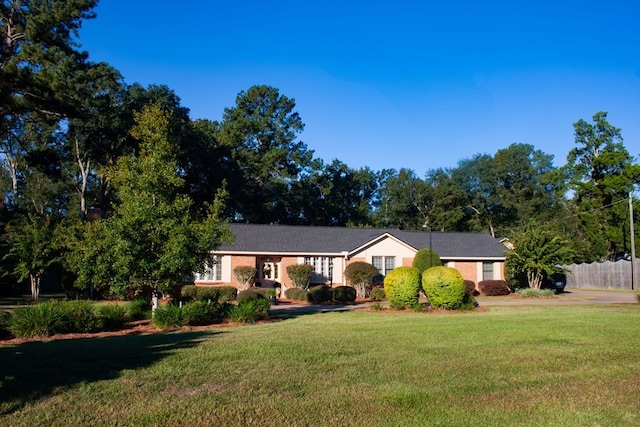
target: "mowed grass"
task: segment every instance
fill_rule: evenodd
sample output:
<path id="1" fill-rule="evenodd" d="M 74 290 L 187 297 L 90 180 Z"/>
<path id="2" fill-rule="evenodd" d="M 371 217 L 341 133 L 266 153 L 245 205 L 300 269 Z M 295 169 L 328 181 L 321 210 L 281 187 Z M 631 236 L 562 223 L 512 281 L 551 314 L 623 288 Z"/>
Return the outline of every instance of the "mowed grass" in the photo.
<path id="1" fill-rule="evenodd" d="M 524 425 L 598 426 L 640 425 L 640 304 L 625 305 L 557 307 L 540 306 L 494 307 L 487 312 L 439 314 L 378 312 L 315 313 L 267 324 L 210 330 L 76 340 L 62 340 L 0 347 L 0 425 L 109 425 L 322 426 L 503 426 Z"/>

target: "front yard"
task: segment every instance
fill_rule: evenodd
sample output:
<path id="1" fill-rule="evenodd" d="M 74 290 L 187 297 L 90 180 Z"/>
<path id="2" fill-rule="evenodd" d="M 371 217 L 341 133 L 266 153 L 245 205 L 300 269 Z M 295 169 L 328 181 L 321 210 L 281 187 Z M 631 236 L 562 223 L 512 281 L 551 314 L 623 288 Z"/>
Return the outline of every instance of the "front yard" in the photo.
<path id="1" fill-rule="evenodd" d="M 405 426 L 440 425 L 640 425 L 640 402 L 637 398 L 640 381 L 640 305 L 608 305 L 604 306 L 516 307 L 491 307 L 489 311 L 444 314 L 347 312 L 304 314 L 283 321 L 243 327 L 29 343 L 0 347 L 0 414 L 4 425 L 312 425 Z"/>

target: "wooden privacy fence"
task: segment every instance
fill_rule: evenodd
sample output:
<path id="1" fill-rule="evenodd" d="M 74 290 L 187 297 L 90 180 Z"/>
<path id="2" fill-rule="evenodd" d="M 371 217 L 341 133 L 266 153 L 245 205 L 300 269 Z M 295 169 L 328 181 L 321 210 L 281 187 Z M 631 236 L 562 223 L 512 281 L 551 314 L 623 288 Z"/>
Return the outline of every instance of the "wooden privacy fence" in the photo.
<path id="1" fill-rule="evenodd" d="M 602 263 L 580 264 L 564 265 L 562 267 L 570 271 L 567 275 L 567 288 L 615 289 L 623 289 L 632 290 L 631 279 L 632 274 L 630 261 L 621 260 L 616 262 L 606 261 Z M 635 290 L 640 282 L 640 260 L 636 258 L 634 266 L 635 268 Z"/>

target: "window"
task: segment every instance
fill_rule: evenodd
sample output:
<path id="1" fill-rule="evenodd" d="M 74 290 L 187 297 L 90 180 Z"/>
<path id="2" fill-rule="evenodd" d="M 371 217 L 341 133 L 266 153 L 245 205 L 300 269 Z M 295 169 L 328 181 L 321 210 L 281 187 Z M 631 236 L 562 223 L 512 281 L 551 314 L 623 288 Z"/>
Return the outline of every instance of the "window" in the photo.
<path id="1" fill-rule="evenodd" d="M 311 283 L 332 283 L 333 279 L 333 275 L 334 259 L 330 257 L 304 257 L 304 264 L 308 265 L 312 265 L 314 268 L 314 272 L 311 279 Z"/>
<path id="2" fill-rule="evenodd" d="M 372 265 L 378 269 L 379 274 L 386 276 L 386 274 L 395 268 L 395 257 L 372 256 Z"/>
<path id="3" fill-rule="evenodd" d="M 204 273 L 197 273 L 195 279 L 197 281 L 222 281 L 222 266 L 221 257 L 215 256 L 213 259 L 213 263 L 206 265 Z"/>
<path id="4" fill-rule="evenodd" d="M 493 280 L 494 278 L 494 263 L 492 262 L 483 262 L 482 276 L 482 280 Z"/>

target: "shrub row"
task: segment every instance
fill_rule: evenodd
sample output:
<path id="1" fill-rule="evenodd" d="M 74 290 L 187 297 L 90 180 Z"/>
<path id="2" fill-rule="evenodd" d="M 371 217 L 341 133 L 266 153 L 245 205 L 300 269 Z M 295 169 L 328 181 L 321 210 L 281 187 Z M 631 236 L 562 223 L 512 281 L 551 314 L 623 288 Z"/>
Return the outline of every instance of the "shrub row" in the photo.
<path id="1" fill-rule="evenodd" d="M 327 302 L 348 303 L 353 303 L 356 299 L 356 289 L 350 286 L 341 286 L 333 288 L 326 285 L 319 285 L 312 287 L 307 291 L 300 288 L 288 288 L 285 292 L 285 298 L 295 301 L 299 301 L 310 302 L 316 304 Z"/>
<path id="2" fill-rule="evenodd" d="M 186 285 L 182 287 L 180 296 L 182 301 L 188 302 L 189 301 L 205 301 L 220 302 L 222 303 L 235 300 L 237 296 L 237 289 L 232 286 L 206 286 Z"/>
<path id="3" fill-rule="evenodd" d="M 124 305 L 113 304 L 101 306 L 96 310 L 95 306 L 89 301 L 50 301 L 48 302 L 18 307 L 12 314 L 3 316 L 4 329 L 16 337 L 22 337 L 49 336 L 60 333 L 93 332 L 102 329 L 120 329 L 126 321 L 142 316 L 142 302 L 137 302 L 136 304 Z"/>

